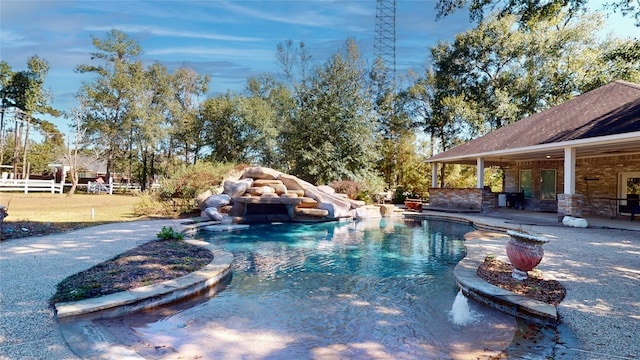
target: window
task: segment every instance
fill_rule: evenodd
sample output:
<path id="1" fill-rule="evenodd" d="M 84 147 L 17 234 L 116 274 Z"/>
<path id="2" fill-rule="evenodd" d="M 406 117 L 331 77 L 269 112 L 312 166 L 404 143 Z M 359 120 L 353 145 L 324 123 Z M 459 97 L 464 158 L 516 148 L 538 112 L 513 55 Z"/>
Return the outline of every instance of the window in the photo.
<path id="1" fill-rule="evenodd" d="M 556 200 L 556 169 L 544 170 L 544 168 L 541 172 L 541 200 Z"/>
<path id="2" fill-rule="evenodd" d="M 532 171 L 533 170 L 530 169 L 526 170 L 520 170 L 519 177 L 520 175 L 520 192 L 524 192 L 524 198 L 531 198 L 532 196 Z"/>

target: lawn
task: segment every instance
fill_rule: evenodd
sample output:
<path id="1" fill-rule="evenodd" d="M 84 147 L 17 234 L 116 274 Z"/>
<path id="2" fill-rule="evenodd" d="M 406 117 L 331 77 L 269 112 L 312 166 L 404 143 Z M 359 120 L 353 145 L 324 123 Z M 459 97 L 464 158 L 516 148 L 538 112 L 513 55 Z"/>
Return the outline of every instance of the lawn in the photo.
<path id="1" fill-rule="evenodd" d="M 45 234 L 112 222 L 130 221 L 140 219 L 132 214 L 134 205 L 138 202 L 139 198 L 131 195 L 118 195 L 76 194 L 70 197 L 66 194 L 34 193 L 27 194 L 21 193 L 6 193 L 0 193 L 0 204 L 7 207 L 8 217 L 5 219 L 2 238 L 10 238 Z"/>

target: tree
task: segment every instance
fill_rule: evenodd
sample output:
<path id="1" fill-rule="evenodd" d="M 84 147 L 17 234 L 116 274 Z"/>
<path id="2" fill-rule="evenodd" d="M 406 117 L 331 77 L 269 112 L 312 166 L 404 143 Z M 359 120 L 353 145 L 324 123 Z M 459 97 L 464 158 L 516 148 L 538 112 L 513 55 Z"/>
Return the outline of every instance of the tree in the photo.
<path id="1" fill-rule="evenodd" d="M 436 6 L 437 14 L 436 18 L 440 18 L 453 14 L 457 9 L 468 8 L 471 21 L 481 21 L 485 19 L 485 13 L 498 12 L 501 17 L 509 14 L 516 15 L 523 24 L 528 22 L 556 16 L 561 12 L 567 12 L 570 17 L 581 13 L 587 10 L 588 0 L 509 0 L 505 1 L 495 0 L 438 0 Z M 619 12 L 626 16 L 633 16 L 635 19 L 635 25 L 640 27 L 640 0 L 612 0 L 604 6 L 614 12 Z"/>
<path id="2" fill-rule="evenodd" d="M 606 6 L 615 12 L 621 12 L 625 16 L 632 15 L 635 19 L 635 25 L 640 27 L 640 0 L 619 0 L 608 3 Z"/>
<path id="3" fill-rule="evenodd" d="M 131 104 L 135 84 L 132 80 L 132 75 L 141 71 L 142 65 L 140 61 L 135 59 L 141 54 L 141 49 L 137 42 L 118 30 L 111 30 L 104 41 L 93 37 L 93 44 L 98 51 L 91 54 L 91 60 L 97 59 L 103 62 L 99 65 L 78 65 L 75 70 L 81 73 L 92 73 L 96 75 L 93 81 L 83 84 L 80 93 L 86 104 L 87 115 L 83 126 L 86 130 L 88 135 L 96 145 L 104 147 L 107 155 L 107 178 L 110 179 L 115 157 L 121 153 L 121 143 L 129 138 L 128 132 L 131 128 L 126 112 Z"/>
<path id="4" fill-rule="evenodd" d="M 64 158 L 69 162 L 70 170 L 70 174 L 72 185 L 67 195 L 68 196 L 73 196 L 77 187 L 79 181 L 78 174 L 78 166 L 77 162 L 78 158 L 78 152 L 84 141 L 85 137 L 85 131 L 82 126 L 83 122 L 82 118 L 84 115 L 82 108 L 80 109 L 72 109 L 68 116 L 72 117 L 74 121 L 71 125 L 75 130 L 75 138 L 73 142 L 73 148 L 70 139 L 67 145 L 67 151 Z M 64 179 L 62 179 L 63 183 Z"/>
<path id="5" fill-rule="evenodd" d="M 264 74 L 260 76 L 248 79 L 247 83 L 246 92 L 249 98 L 259 99 L 265 102 L 269 107 L 269 112 L 273 118 L 269 125 L 268 147 L 263 148 L 263 158 L 262 163 L 271 167 L 287 170 L 286 155 L 282 146 L 284 140 L 283 133 L 287 124 L 291 124 L 291 120 L 296 112 L 296 104 L 292 93 L 283 83 L 276 81 L 270 74 Z"/>
<path id="6" fill-rule="evenodd" d="M 568 19 L 562 13 L 557 16 L 530 23 L 526 26 L 520 26 L 515 16 L 493 16 L 482 22 L 476 28 L 456 36 L 453 44 L 441 43 L 432 50 L 433 73 L 426 75 L 435 81 L 433 120 L 444 117 L 468 128 L 467 139 L 496 129 L 530 115 L 564 102 L 577 95 L 586 85 L 594 82 L 594 77 L 604 78 L 596 72 L 597 67 L 609 74 L 619 74 L 616 65 L 603 69 L 592 65 L 603 56 L 602 47 L 594 35 L 602 24 L 598 16 L 587 14 Z"/>
<path id="7" fill-rule="evenodd" d="M 168 145 L 169 130 L 172 105 L 174 101 L 174 96 L 172 82 L 173 78 L 166 67 L 158 63 L 154 63 L 144 73 L 143 87 L 136 105 L 134 141 L 137 147 L 139 160 L 138 175 L 142 190 L 146 189 L 149 179 L 153 179 L 161 170 L 155 165 L 160 159 L 160 153 L 163 147 Z"/>
<path id="8" fill-rule="evenodd" d="M 198 161 L 204 142 L 204 137 L 202 123 L 198 122 L 197 113 L 199 105 L 198 98 L 207 93 L 210 79 L 208 75 L 201 76 L 194 69 L 183 67 L 175 71 L 172 78 L 172 82 L 175 103 L 172 107 L 172 117 L 173 121 L 172 126 L 173 131 L 171 136 L 178 146 L 182 148 L 185 162 L 194 164 Z"/>
<path id="9" fill-rule="evenodd" d="M 237 122 L 231 94 L 226 94 L 206 99 L 201 106 L 199 113 L 199 121 L 204 124 L 204 132 L 206 135 L 206 143 L 211 149 L 210 160 L 217 162 L 242 162 L 244 149 L 244 145 L 242 142 L 242 125 Z"/>
<path id="10" fill-rule="evenodd" d="M 36 118 L 36 114 L 48 114 L 59 117 L 60 112 L 49 105 L 52 98 L 49 92 L 44 89 L 44 85 L 49 68 L 48 62 L 34 54 L 27 62 L 28 70 L 13 73 L 6 64 L 2 65 L 3 89 L 2 93 L 3 108 L 10 107 L 17 108 L 20 119 L 16 118 L 15 135 L 14 140 L 13 171 L 17 176 L 17 171 L 21 148 L 22 148 L 22 177 L 26 178 L 28 171 L 28 152 L 30 144 L 29 137 L 31 126 L 35 125 L 37 129 L 41 129 L 42 125 L 46 126 L 51 124 Z M 24 143 L 20 142 L 24 133 Z"/>
<path id="11" fill-rule="evenodd" d="M 14 73 L 8 63 L 4 61 L 0 61 L 0 164 L 4 164 L 4 149 L 5 141 L 4 137 L 5 129 L 5 114 L 11 102 L 10 101 L 11 91 L 10 86 L 12 77 Z"/>
<path id="12" fill-rule="evenodd" d="M 301 87 L 296 96 L 298 111 L 283 131 L 284 139 L 283 145 L 291 163 L 291 168 L 295 174 L 306 180 L 321 183 L 328 183 L 333 180 L 341 180 L 352 179 L 360 173 L 370 171 L 376 158 L 375 145 L 375 120 L 372 116 L 370 98 L 365 83 L 364 69 L 355 41 L 348 39 L 342 50 L 334 55 L 322 66 L 317 67 L 305 86 Z"/>

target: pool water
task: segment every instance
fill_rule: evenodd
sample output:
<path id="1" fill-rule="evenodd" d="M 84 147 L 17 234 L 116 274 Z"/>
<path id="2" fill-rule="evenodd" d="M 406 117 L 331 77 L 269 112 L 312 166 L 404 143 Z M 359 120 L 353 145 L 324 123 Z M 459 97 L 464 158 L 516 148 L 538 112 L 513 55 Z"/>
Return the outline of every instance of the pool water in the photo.
<path id="1" fill-rule="evenodd" d="M 473 321 L 463 326 L 454 324 L 450 314 L 457 292 L 452 268 L 465 256 L 463 234 L 474 229 L 467 225 L 453 222 L 377 219 L 365 221 L 312 224 L 287 224 L 257 225 L 239 232 L 202 234 L 205 239 L 234 254 L 233 275 L 223 291 L 211 297 L 109 321 L 109 326 L 120 328 L 119 340 L 149 358 L 166 359 L 191 358 L 214 359 L 474 359 L 498 353 L 510 344 L 517 327 L 515 318 L 469 301 Z"/>

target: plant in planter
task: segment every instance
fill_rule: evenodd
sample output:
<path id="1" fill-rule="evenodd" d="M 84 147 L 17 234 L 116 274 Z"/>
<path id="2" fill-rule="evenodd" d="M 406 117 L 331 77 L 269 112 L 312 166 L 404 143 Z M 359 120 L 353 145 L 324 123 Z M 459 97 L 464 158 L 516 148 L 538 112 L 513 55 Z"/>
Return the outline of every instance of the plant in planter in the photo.
<path id="1" fill-rule="evenodd" d="M 508 230 L 507 234 L 511 237 L 506 247 L 507 255 L 514 269 L 512 275 L 513 278 L 520 281 L 527 279 L 528 275 L 527 272 L 533 270 L 541 261 L 544 255 L 544 251 L 541 245 L 549 241 L 544 237 L 520 231 Z"/>

